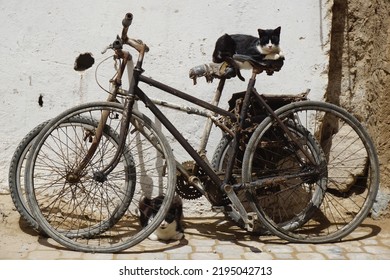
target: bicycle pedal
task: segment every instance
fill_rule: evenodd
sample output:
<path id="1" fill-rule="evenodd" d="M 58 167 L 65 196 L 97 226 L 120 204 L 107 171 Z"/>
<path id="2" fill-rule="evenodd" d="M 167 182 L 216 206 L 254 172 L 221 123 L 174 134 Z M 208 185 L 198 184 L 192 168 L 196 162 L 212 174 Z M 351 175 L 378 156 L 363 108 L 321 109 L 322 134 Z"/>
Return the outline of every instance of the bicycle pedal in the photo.
<path id="1" fill-rule="evenodd" d="M 248 222 L 246 225 L 246 229 L 249 233 L 250 232 L 258 234 L 262 234 L 264 235 L 270 232 L 262 225 L 260 220 L 255 212 L 249 212 L 248 215 Z"/>

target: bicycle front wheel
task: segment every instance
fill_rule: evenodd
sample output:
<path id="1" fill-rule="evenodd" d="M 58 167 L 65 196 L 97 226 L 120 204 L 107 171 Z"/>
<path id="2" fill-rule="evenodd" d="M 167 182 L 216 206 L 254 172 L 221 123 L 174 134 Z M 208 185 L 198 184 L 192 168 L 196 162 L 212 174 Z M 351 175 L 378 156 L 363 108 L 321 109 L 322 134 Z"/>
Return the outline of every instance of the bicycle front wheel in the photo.
<path id="1" fill-rule="evenodd" d="M 334 242 L 340 240 L 356 229 L 368 214 L 374 202 L 379 186 L 379 166 L 376 151 L 371 139 L 359 121 L 345 110 L 334 105 L 322 102 L 304 101 L 286 105 L 276 111 L 277 116 L 290 128 L 296 126 L 295 131 L 308 131 L 301 135 L 295 134 L 296 139 L 307 152 L 302 154 L 302 150 L 293 145 L 289 135 L 281 132 L 280 126 L 276 121 L 269 117 L 264 120 L 255 131 L 249 142 L 243 161 L 243 182 L 252 182 L 261 179 L 271 178 L 263 184 L 252 186 L 249 190 L 252 200 L 251 204 L 261 221 L 271 232 L 280 237 L 291 242 L 315 243 Z M 310 152 L 310 138 L 314 138 L 320 149 L 322 155 L 316 163 L 317 167 L 313 169 L 306 157 Z M 265 155 L 274 154 L 272 158 L 264 159 L 264 153 L 258 153 L 258 147 L 267 150 L 268 137 L 276 133 L 281 145 L 278 149 L 269 150 Z M 289 158 L 294 159 L 295 165 L 288 166 L 280 173 L 281 169 L 272 172 L 272 164 L 275 158 L 282 159 L 286 157 L 282 154 L 291 154 Z M 303 225 L 287 227 L 281 225 L 279 221 L 284 215 L 301 216 L 305 218 Z M 300 206 L 300 194 L 304 190 L 308 193 L 317 193 L 322 195 L 314 195 Z M 257 169 L 257 163 L 263 160 L 269 162 L 269 168 Z M 309 214 L 302 216 L 302 210 L 308 207 L 315 208 Z M 259 192 L 263 193 L 268 202 L 255 194 Z"/>
<path id="2" fill-rule="evenodd" d="M 9 188 L 14 205 L 20 214 L 28 223 L 32 228 L 40 232 L 39 226 L 32 213 L 28 204 L 28 201 L 24 183 L 25 167 L 30 150 L 36 138 L 44 127 L 48 124 L 49 120 L 37 126 L 28 133 L 21 141 L 18 145 L 13 155 L 10 166 L 9 173 Z M 63 122 L 60 127 L 64 131 L 78 126 L 82 129 L 87 130 L 95 130 L 99 122 L 83 118 L 75 117 L 70 120 L 69 123 Z M 109 130 L 107 126 L 104 130 L 104 139 L 118 145 L 119 141 L 119 135 L 112 130 Z M 125 149 L 124 155 L 127 162 L 131 162 L 130 153 Z M 127 187 L 131 189 L 131 185 Z M 91 235 L 91 231 L 87 234 Z M 132 166 L 129 163 L 128 166 Z"/>
<path id="3" fill-rule="evenodd" d="M 95 153 L 84 169 L 76 175 L 75 171 L 83 160 L 93 141 L 98 123 L 103 113 L 110 113 L 104 129 L 119 135 L 123 109 L 123 105 L 115 103 L 97 102 L 74 107 L 55 118 L 40 132 L 32 148 L 26 166 L 25 184 L 31 209 L 38 224 L 53 239 L 64 246 L 73 250 L 88 252 L 116 252 L 124 250 L 140 242 L 152 233 L 164 218 L 174 195 L 176 172 L 172 152 L 165 138 L 147 117 L 137 111 L 133 112 L 124 150 L 119 161 L 108 175 L 101 176 L 101 171 L 111 163 L 118 148 L 118 142 L 104 134 Z M 155 209 L 154 218 L 141 226 L 139 204 L 143 197 L 153 198 L 162 197 L 160 209 Z M 91 127 L 73 123 L 74 119 L 89 120 L 97 125 Z"/>

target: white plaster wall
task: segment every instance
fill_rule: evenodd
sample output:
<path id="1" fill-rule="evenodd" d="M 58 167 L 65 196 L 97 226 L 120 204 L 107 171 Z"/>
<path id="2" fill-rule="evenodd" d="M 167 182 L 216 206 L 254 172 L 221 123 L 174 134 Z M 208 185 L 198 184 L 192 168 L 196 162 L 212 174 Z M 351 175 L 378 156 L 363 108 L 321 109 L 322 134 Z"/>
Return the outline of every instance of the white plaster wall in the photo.
<path id="1" fill-rule="evenodd" d="M 89 101 L 105 100 L 107 95 L 95 84 L 94 73 L 96 66 L 82 73 L 73 71 L 74 60 L 80 53 L 91 52 L 98 63 L 106 56 L 99 53 L 105 46 L 112 42 L 121 30 L 121 20 L 126 12 L 132 12 L 134 16 L 133 24 L 130 28 L 129 36 L 141 39 L 151 47 L 144 64 L 145 74 L 209 101 L 218 82 L 208 84 L 203 80 L 198 80 L 198 85 L 194 86 L 187 73 L 191 67 L 210 61 L 215 41 L 222 33 L 244 33 L 257 36 L 257 28 L 274 28 L 282 25 L 281 44 L 286 56 L 285 66 L 280 72 L 271 77 L 261 75 L 256 83 L 260 93 L 299 93 L 311 87 L 310 99 L 320 99 L 324 93 L 327 81 L 328 49 L 327 43 L 330 19 L 326 17 L 327 8 L 324 0 L 304 0 L 296 1 L 280 0 L 266 1 L 204 0 L 190 1 L 176 0 L 158 1 L 146 0 L 142 1 L 76 0 L 61 1 L 45 0 L 28 0 L 10 1 L 0 0 L 0 152 L 0 192 L 7 192 L 9 162 L 18 143 L 28 131 L 40 123 L 75 105 Z M 168 115 L 192 143 L 196 143 L 201 133 L 203 119 L 167 110 Z M 247 85 L 237 79 L 228 81 L 221 104 L 226 104 L 231 92 L 244 90 Z M 98 78 L 105 84 L 112 74 L 111 63 L 104 63 Z M 171 142 L 180 161 L 189 159 L 186 153 Z M 216 144 L 216 139 L 208 147 L 210 158 Z M 38 106 L 38 97 L 43 96 L 43 107 Z M 155 97 L 163 97 L 152 89 L 148 90 Z M 220 138 L 220 132 L 212 133 L 213 138 Z M 250 72 L 246 71 L 244 75 L 248 79 Z M 171 97 L 170 101 L 178 101 Z"/>

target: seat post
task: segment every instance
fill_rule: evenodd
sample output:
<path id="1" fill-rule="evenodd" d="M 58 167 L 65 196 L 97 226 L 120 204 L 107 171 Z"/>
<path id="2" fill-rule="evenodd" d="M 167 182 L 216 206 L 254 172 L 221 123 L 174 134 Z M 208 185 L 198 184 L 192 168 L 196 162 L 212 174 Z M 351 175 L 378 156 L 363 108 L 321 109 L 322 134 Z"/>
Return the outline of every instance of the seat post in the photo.
<path id="1" fill-rule="evenodd" d="M 263 70 L 256 67 L 253 67 L 252 70 L 252 79 L 256 80 L 256 77 L 257 75 L 262 73 L 263 71 Z"/>
<path id="2" fill-rule="evenodd" d="M 247 88 L 241 108 L 240 117 L 238 121 L 238 125 L 239 125 L 235 134 L 232 142 L 233 146 L 233 152 L 229 161 L 226 168 L 225 173 L 226 175 L 224 179 L 224 184 L 222 187 L 230 183 L 235 162 L 234 158 L 235 160 L 239 148 L 244 127 L 251 96 L 256 82 L 256 77 L 259 72 L 254 66 L 253 68 L 252 75 L 248 83 Z"/>

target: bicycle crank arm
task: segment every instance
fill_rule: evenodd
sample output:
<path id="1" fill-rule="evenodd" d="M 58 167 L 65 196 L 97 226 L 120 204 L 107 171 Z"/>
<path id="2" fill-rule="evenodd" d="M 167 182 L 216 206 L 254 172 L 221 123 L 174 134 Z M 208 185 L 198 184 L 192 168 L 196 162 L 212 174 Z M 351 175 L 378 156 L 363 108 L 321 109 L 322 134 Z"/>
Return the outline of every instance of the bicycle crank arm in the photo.
<path id="1" fill-rule="evenodd" d="M 245 225 L 246 230 L 250 232 L 254 231 L 254 220 L 249 218 L 247 212 L 239 199 L 236 194 L 233 186 L 227 184 L 223 186 L 223 189 L 232 203 L 237 209 L 240 216 Z"/>

